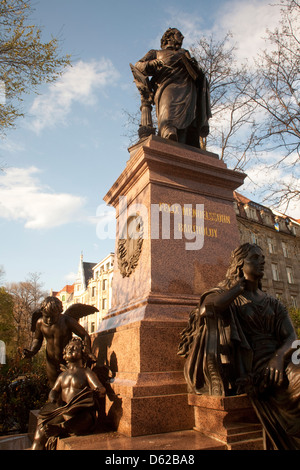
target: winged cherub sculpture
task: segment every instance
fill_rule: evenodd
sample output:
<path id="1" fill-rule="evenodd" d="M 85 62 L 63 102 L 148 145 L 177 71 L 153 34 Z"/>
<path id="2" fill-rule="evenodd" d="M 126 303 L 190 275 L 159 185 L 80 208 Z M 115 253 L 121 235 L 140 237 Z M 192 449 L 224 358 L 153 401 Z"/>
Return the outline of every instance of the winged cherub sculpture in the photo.
<path id="1" fill-rule="evenodd" d="M 32 318 L 31 329 L 34 333 L 34 337 L 31 349 L 24 349 L 23 353 L 26 358 L 31 358 L 40 350 L 43 343 L 44 337 L 46 342 L 46 371 L 48 378 L 50 387 L 53 387 L 54 383 L 61 372 L 60 365 L 64 364 L 63 353 L 64 348 L 69 342 L 74 334 L 81 338 L 84 342 L 85 348 L 90 360 L 95 363 L 96 359 L 91 350 L 91 342 L 90 337 L 86 330 L 78 323 L 79 318 L 89 315 L 98 311 L 95 307 L 79 303 L 71 305 L 63 314 L 62 302 L 56 297 L 50 296 L 45 298 L 42 303 L 41 308 L 33 313 Z"/>

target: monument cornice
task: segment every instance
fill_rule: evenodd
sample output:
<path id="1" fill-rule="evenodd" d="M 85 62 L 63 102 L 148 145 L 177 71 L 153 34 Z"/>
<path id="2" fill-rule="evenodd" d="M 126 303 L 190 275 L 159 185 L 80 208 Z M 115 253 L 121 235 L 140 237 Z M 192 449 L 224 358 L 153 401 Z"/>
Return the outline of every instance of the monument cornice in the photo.
<path id="1" fill-rule="evenodd" d="M 232 191 L 243 184 L 246 174 L 229 169 L 223 161 L 218 159 L 217 155 L 212 153 L 177 143 L 171 142 L 156 136 L 151 136 L 128 149 L 130 153 L 130 158 L 127 162 L 126 167 L 104 198 L 104 200 L 108 205 L 117 206 L 119 196 L 126 196 L 132 187 L 136 185 L 138 181 L 142 180 L 143 176 L 149 171 L 148 176 L 138 188 L 140 192 L 150 183 L 167 186 L 181 190 L 186 190 L 186 181 L 195 183 L 189 187 L 190 191 L 203 195 L 211 194 L 210 186 L 225 188 L 229 190 L 228 200 L 232 200 Z"/>

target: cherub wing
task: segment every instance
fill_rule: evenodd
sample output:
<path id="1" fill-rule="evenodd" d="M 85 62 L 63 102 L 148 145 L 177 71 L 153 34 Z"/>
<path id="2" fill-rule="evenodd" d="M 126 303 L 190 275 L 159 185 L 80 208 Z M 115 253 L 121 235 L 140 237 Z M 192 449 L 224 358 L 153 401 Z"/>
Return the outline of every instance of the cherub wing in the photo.
<path id="1" fill-rule="evenodd" d="M 34 332 L 35 332 L 36 326 L 36 322 L 37 324 L 38 319 L 42 317 L 42 312 L 39 308 L 38 310 L 34 311 L 32 315 L 31 322 L 31 331 Z"/>
<path id="2" fill-rule="evenodd" d="M 77 320 L 78 320 L 83 317 L 87 316 L 99 311 L 96 307 L 90 305 L 78 303 L 76 303 L 67 308 L 67 309 L 64 313 L 64 314 L 69 316 Z"/>

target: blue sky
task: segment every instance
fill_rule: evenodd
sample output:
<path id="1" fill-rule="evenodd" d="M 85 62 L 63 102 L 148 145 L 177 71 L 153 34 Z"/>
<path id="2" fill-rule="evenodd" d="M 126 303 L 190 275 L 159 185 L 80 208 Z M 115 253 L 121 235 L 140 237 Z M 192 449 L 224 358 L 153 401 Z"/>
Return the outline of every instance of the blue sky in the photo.
<path id="1" fill-rule="evenodd" d="M 43 28 L 43 36 L 46 41 L 53 35 L 60 37 L 62 52 L 72 54 L 73 65 L 55 85 L 46 85 L 39 88 L 40 95 L 29 94 L 24 102 L 25 119 L 19 120 L 16 129 L 8 133 L 6 139 L 0 142 L 0 161 L 5 170 L 0 175 L 0 226 L 1 234 L 0 263 L 5 271 L 5 282 L 18 282 L 24 280 L 29 273 L 38 272 L 46 290 L 59 290 L 66 284 L 74 281 L 81 251 L 85 261 L 97 263 L 114 249 L 114 239 L 101 240 L 97 235 L 97 208 L 103 204 L 103 197 L 123 170 L 129 155 L 127 149 L 130 144 L 126 129 L 127 120 L 124 110 L 134 113 L 140 104 L 129 66 L 143 56 L 150 48 L 159 48 L 161 34 L 170 26 L 179 28 L 185 36 L 184 46 L 188 48 L 202 34 L 213 32 L 221 37 L 230 29 L 240 47 L 239 58 L 250 57 L 262 46 L 266 27 L 271 28 L 278 23 L 278 9 L 269 6 L 266 0 L 213 0 L 159 1 L 113 0 L 109 2 L 101 0 L 36 0 L 32 21 Z"/>

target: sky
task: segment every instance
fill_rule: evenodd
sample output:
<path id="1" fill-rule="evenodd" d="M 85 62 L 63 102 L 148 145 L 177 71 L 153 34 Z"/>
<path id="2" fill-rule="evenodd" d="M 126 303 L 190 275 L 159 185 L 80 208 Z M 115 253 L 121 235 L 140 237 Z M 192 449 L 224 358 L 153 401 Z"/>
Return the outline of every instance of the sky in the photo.
<path id="1" fill-rule="evenodd" d="M 8 283 L 24 281 L 32 273 L 38 273 L 46 291 L 58 291 L 75 280 L 81 252 L 85 261 L 98 263 L 110 252 L 114 251 L 114 236 L 104 237 L 99 229 L 103 217 L 114 218 L 112 210 L 104 206 L 103 198 L 125 167 L 129 156 L 128 149 L 130 142 L 127 126 L 127 112 L 135 113 L 139 105 L 139 99 L 129 65 L 140 59 L 150 49 L 159 48 L 161 36 L 168 27 L 178 27 L 185 37 L 183 47 L 188 48 L 202 35 L 213 33 L 222 37 L 230 30 L 238 46 L 238 59 L 251 58 L 263 46 L 266 28 L 271 29 L 278 24 L 279 10 L 264 0 L 167 0 L 163 1 L 127 0 L 36 0 L 31 18 L 33 23 L 42 28 L 44 41 L 54 36 L 59 38 L 62 54 L 72 54 L 72 65 L 56 83 L 39 87 L 39 94 L 28 94 L 24 102 L 25 118 L 18 120 L 16 129 L 8 132 L 5 139 L 0 141 L 0 163 L 4 170 L 0 174 L 0 231 L 1 235 L 0 264 L 6 272 L 3 281 Z M 291 208 L 289 215 L 300 219 L 300 213 Z M 238 190 L 247 196 L 247 186 Z M 252 193 L 251 198 L 260 202 Z"/>

